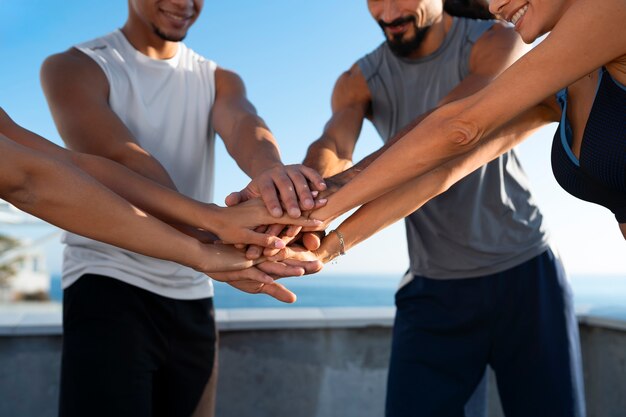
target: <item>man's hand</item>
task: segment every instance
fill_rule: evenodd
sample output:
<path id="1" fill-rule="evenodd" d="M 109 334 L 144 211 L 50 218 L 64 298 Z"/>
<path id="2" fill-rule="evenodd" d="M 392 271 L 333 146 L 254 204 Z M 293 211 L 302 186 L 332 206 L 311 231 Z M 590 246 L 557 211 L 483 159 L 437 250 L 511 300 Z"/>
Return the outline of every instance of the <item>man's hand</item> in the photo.
<path id="1" fill-rule="evenodd" d="M 316 206 L 315 199 L 312 191 L 322 191 L 326 189 L 325 181 L 316 171 L 303 165 L 281 165 L 270 169 L 257 176 L 241 191 L 232 193 L 226 197 L 226 203 L 229 207 L 251 199 L 261 197 L 271 215 L 275 217 L 283 216 L 283 205 L 290 217 L 299 218 L 302 210 L 311 210 Z"/>

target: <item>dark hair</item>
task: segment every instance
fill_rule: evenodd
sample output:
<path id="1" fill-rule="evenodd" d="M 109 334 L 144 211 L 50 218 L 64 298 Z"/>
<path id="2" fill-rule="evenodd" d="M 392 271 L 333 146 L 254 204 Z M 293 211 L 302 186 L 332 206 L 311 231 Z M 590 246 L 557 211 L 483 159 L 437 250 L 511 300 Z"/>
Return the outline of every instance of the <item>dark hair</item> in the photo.
<path id="1" fill-rule="evenodd" d="M 486 20 L 495 19 L 495 16 L 490 13 L 487 1 L 485 0 L 444 0 L 444 8 L 445 12 L 453 16 Z"/>

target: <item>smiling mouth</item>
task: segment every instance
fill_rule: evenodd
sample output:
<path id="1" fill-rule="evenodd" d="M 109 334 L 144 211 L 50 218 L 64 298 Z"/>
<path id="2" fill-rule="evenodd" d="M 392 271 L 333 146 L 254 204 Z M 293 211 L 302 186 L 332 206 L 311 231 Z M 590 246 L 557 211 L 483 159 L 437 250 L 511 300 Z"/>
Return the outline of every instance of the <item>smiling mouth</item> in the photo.
<path id="1" fill-rule="evenodd" d="M 514 14 L 510 17 L 509 22 L 513 24 L 514 25 L 516 25 L 519 20 L 524 16 L 529 7 L 528 3 L 525 6 L 520 9 Z"/>
<path id="2" fill-rule="evenodd" d="M 193 14 L 186 14 L 188 15 L 183 14 L 179 14 L 163 10 L 160 11 L 169 18 L 175 21 L 182 22 L 184 22 L 190 20 L 193 16 Z"/>

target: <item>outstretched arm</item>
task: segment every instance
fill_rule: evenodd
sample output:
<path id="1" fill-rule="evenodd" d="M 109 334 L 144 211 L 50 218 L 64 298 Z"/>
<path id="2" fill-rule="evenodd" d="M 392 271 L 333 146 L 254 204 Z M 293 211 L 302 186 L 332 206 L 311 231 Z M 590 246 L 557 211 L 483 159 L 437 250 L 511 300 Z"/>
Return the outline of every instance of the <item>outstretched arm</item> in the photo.
<path id="1" fill-rule="evenodd" d="M 626 19 L 626 3 L 622 0 L 610 0 L 598 3 L 592 0 L 577 0 L 568 10 L 545 40 L 515 63 L 485 88 L 472 96 L 454 102 L 440 108 L 407 134 L 343 188 L 329 198 L 328 204 L 316 213 L 324 219 L 334 217 L 390 191 L 401 184 L 442 164 L 454 157 L 470 151 L 485 137 L 500 126 L 562 88 L 603 65 L 613 62 L 623 62 L 626 49 L 626 33 L 623 29 L 623 23 Z"/>
<path id="2" fill-rule="evenodd" d="M 0 165 L 0 197 L 26 212 L 38 217 L 64 229 L 145 255 L 177 262 L 203 272 L 241 269 L 253 265 L 242 254 L 220 246 L 203 244 L 183 234 L 130 204 L 75 167 L 49 157 L 42 153 L 20 145 L 0 134 L 0 154 L 2 158 Z"/>
<path id="3" fill-rule="evenodd" d="M 458 181 L 484 164 L 510 149 L 530 135 L 538 128 L 558 118 L 558 111 L 554 106 L 542 104 L 527 111 L 497 131 L 467 154 L 455 158 L 419 177 L 415 178 L 390 192 L 364 205 L 347 219 L 337 228 L 344 237 L 344 247 L 346 251 L 381 230 L 412 213 L 428 201 L 446 191 Z M 327 262 L 339 255 L 341 248 L 337 234 L 329 234 L 322 242 L 320 249 L 316 252 L 320 260 Z"/>
<path id="4" fill-rule="evenodd" d="M 278 238 L 252 231 L 257 225 L 280 222 L 308 227 L 316 226 L 302 219 L 293 219 L 285 215 L 277 219 L 271 216 L 257 200 L 232 208 L 225 208 L 196 201 L 148 179 L 111 160 L 93 155 L 83 154 L 67 150 L 19 126 L 0 108 L 0 133 L 19 144 L 42 153 L 61 162 L 77 167 L 129 202 L 165 222 L 175 225 L 185 225 L 212 232 L 222 240 L 232 243 L 252 243 L 267 247 L 282 247 L 282 243 Z"/>

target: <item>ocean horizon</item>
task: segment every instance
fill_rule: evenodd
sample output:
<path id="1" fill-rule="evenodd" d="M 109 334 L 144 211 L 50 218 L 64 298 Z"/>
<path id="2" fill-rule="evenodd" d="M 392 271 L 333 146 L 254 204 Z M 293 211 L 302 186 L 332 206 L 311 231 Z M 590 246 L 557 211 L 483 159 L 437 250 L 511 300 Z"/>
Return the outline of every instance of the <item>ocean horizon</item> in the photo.
<path id="1" fill-rule="evenodd" d="M 401 274 L 336 274 L 323 272 L 315 275 L 282 279 L 280 282 L 296 294 L 299 299 L 293 304 L 285 304 L 265 295 L 256 295 L 243 293 L 226 284 L 214 281 L 215 297 L 214 302 L 216 308 L 224 309 L 233 308 L 286 308 L 309 307 L 390 307 L 394 305 L 394 295 L 401 279 Z M 585 275 L 570 275 L 570 281 L 573 291 L 575 304 L 578 311 L 584 311 L 599 315 L 626 319 L 626 276 L 602 275 L 597 276 Z M 50 298 L 54 301 L 62 301 L 61 276 L 56 274 L 51 277 Z"/>

